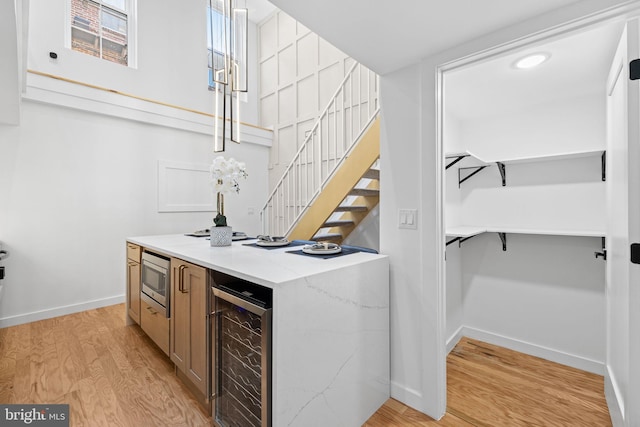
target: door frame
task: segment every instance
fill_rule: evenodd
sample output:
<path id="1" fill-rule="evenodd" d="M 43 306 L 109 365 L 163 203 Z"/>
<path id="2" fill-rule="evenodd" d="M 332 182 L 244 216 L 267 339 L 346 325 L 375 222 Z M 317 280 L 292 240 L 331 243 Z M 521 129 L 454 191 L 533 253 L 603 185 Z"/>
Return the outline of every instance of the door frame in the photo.
<path id="1" fill-rule="evenodd" d="M 436 147 L 436 154 L 438 158 L 440 175 L 438 185 L 436 207 L 439 217 L 445 219 L 445 204 L 444 197 L 445 193 L 444 124 L 444 77 L 444 73 L 483 62 L 505 54 L 524 49 L 535 44 L 563 38 L 575 33 L 611 23 L 625 22 L 631 19 L 640 19 L 640 2 L 629 2 L 620 6 L 607 9 L 551 27 L 517 39 L 452 60 L 445 61 L 436 65 L 435 75 L 436 115 L 435 121 Z M 438 303 L 445 321 L 439 324 L 438 336 L 444 341 L 439 346 L 439 350 L 444 352 L 439 359 L 438 376 L 446 378 L 446 302 L 445 297 Z M 630 399 L 640 399 L 640 363 L 635 367 L 630 367 L 630 378 L 635 378 L 630 383 L 629 393 Z M 446 295 L 446 272 L 444 252 L 446 249 L 443 244 L 443 254 L 440 258 L 440 269 L 438 289 L 440 295 Z M 628 409 L 624 419 L 640 421 L 640 408 L 633 408 Z M 640 285 L 634 288 L 630 286 L 630 300 L 637 302 L 640 309 Z M 638 356 L 640 361 L 640 338 L 634 342 L 630 341 L 630 353 Z M 630 321 L 636 325 L 636 332 L 640 332 L 640 310 L 635 315 L 631 315 L 634 310 L 630 310 Z M 630 241 L 640 241 L 640 224 L 634 228 L 637 232 L 634 240 L 632 236 L 633 232 L 630 226 Z M 446 232 L 444 228 L 444 221 L 440 221 L 441 227 L 438 233 L 442 244 L 445 240 Z M 446 401 L 446 379 L 444 385 L 444 392 L 441 398 Z M 640 171 L 635 175 L 640 180 Z M 636 202 L 640 204 L 640 196 Z M 640 277 L 640 272 L 634 277 Z"/>

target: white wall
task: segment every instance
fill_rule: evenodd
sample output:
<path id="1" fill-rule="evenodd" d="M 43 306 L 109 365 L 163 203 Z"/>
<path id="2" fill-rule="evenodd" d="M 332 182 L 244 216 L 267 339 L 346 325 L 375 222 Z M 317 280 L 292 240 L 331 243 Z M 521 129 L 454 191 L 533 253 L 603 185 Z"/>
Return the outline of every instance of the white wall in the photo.
<path id="1" fill-rule="evenodd" d="M 211 138 L 207 136 L 26 101 L 23 105 L 23 119 L 20 127 L 0 127 L 0 169 L 2 173 L 0 184 L 0 236 L 10 256 L 6 261 L 5 293 L 0 305 L 0 327 L 12 324 L 122 301 L 125 287 L 125 237 L 130 236 L 189 232 L 210 226 L 214 212 L 158 213 L 158 159 L 194 163 L 209 163 L 213 157 Z M 268 148 L 251 144 L 233 145 L 225 154 L 246 161 L 249 178 L 241 184 L 241 194 L 226 196 L 226 213 L 233 228 L 253 234 L 260 231 L 258 215 L 247 215 L 247 209 L 266 197 Z"/>
<path id="2" fill-rule="evenodd" d="M 10 256 L 5 263 L 4 297 L 0 300 L 0 327 L 123 301 L 125 286 L 125 240 L 127 236 L 188 232 L 211 225 L 214 211 L 158 213 L 158 161 L 163 160 L 206 166 L 212 159 L 212 119 L 207 116 L 29 74 L 21 124 L 15 127 L 0 126 L 0 239 Z M 211 111 L 211 94 L 207 88 L 206 47 L 206 2 L 178 4 L 138 0 L 138 68 L 127 68 L 64 48 L 65 0 L 31 0 L 28 68 L 207 113 Z M 259 143 L 230 144 L 225 154 L 246 162 L 249 178 L 241 184 L 241 194 L 227 196 L 225 207 L 230 226 L 251 234 L 260 233 L 258 209 L 267 196 L 269 144 L 270 133 L 249 128 Z M 257 74 L 253 72 L 252 115 L 256 118 Z M 58 52 L 58 61 L 49 60 L 48 51 Z M 184 193 L 193 194 L 193 188 L 185 188 Z"/>
<path id="3" fill-rule="evenodd" d="M 360 246 L 374 249 L 378 251 L 380 250 L 380 234 L 379 205 L 376 205 L 367 215 L 344 240 L 342 244 Z"/>
<path id="4" fill-rule="evenodd" d="M 461 135 L 453 141 L 453 147 L 460 140 L 465 148 L 482 158 L 498 158 L 507 159 L 521 157 L 528 157 L 586 150 L 605 150 L 605 122 L 606 114 L 603 98 L 605 95 L 603 86 L 600 90 L 574 98 L 557 100 L 552 103 L 540 105 L 523 105 L 519 110 L 507 112 L 499 116 L 466 119 L 459 122 Z M 449 143 L 445 139 L 445 150 L 449 152 Z"/>
<path id="5" fill-rule="evenodd" d="M 260 125 L 274 129 L 274 139 L 270 162 L 270 189 L 275 186 L 305 138 L 305 132 L 311 129 L 335 92 L 353 62 L 349 57 L 283 12 L 278 11 L 259 24 L 260 110 Z"/>
<path id="6" fill-rule="evenodd" d="M 604 89 L 595 93 L 576 98 L 558 100 L 551 104 L 530 106 L 498 116 L 458 121 L 460 137 L 453 140 L 453 144 L 459 144 L 482 158 L 505 159 L 593 150 L 599 151 L 596 155 L 582 158 L 510 164 L 506 164 L 506 186 L 502 188 L 500 175 L 495 165 L 484 170 L 463 183 L 458 191 L 459 205 L 448 203 L 447 209 L 452 208 L 451 216 L 462 224 L 568 230 L 605 230 L 605 184 L 601 179 L 601 161 L 600 152 L 606 150 Z M 447 179 L 455 179 L 455 168 L 466 165 L 464 160 L 448 170 Z M 454 184 L 447 182 L 448 188 Z M 457 197 L 453 193 L 451 201 Z"/>
<path id="7" fill-rule="evenodd" d="M 446 247 L 446 333 L 447 352 L 450 352 L 462 336 L 464 321 L 462 275 L 462 258 L 464 249 L 458 242 L 454 242 Z"/>
<path id="8" fill-rule="evenodd" d="M 21 37 L 20 27 L 22 2 L 17 3 L 14 1 L 5 1 L 0 6 L 0 54 L 3 59 L 0 63 L 0 123 L 13 124 L 18 124 L 20 117 L 20 110 L 19 106 L 20 98 L 20 75 L 22 67 L 16 65 L 22 62 L 21 52 L 19 49 Z"/>
<path id="9" fill-rule="evenodd" d="M 601 251 L 601 238 L 507 234 L 507 251 L 503 251 L 501 241 L 496 233 L 485 233 L 463 243 L 462 268 L 462 303 L 464 335 L 501 345 L 581 369 L 602 375 L 605 352 L 605 262 L 594 257 L 594 252 Z"/>
<path id="10" fill-rule="evenodd" d="M 436 236 L 443 224 L 437 220 L 434 206 L 438 168 L 425 167 L 425 157 L 435 163 L 436 145 L 423 145 L 422 125 L 423 115 L 429 113 L 422 109 L 424 84 L 422 76 L 425 71 L 420 65 L 416 65 L 381 78 L 381 150 L 380 167 L 381 171 L 380 238 L 381 252 L 390 256 L 391 376 L 393 397 L 430 414 L 438 413 L 445 400 L 438 400 L 436 390 L 444 386 L 445 377 L 435 369 L 429 369 L 444 361 L 444 339 L 442 351 L 435 344 L 442 338 L 436 324 L 444 326 L 444 311 L 437 308 L 444 301 L 433 278 L 428 279 L 433 286 L 424 286 L 422 272 L 436 273 L 439 267 L 438 251 L 443 251 Z M 417 209 L 417 230 L 398 229 L 398 209 Z M 423 194 L 431 194 L 432 198 L 426 198 Z"/>
<path id="11" fill-rule="evenodd" d="M 133 43 L 137 42 L 137 54 L 136 67 L 127 67 L 74 51 L 66 47 L 65 37 L 69 38 L 66 26 L 67 0 L 31 0 L 28 68 L 152 100 L 209 114 L 213 113 L 213 92 L 208 90 L 206 14 L 206 0 L 184 3 L 137 0 L 137 37 L 133 36 Z M 246 103 L 242 103 L 241 120 L 247 123 L 257 124 L 258 109 L 257 74 L 256 69 L 257 47 L 256 25 L 250 22 L 249 29 L 250 56 L 249 67 L 249 90 Z M 30 75 L 31 84 L 61 93 L 80 94 L 78 87 L 64 85 L 59 82 L 51 89 L 52 82 L 40 83 Z M 132 100 L 125 97 L 109 102 L 123 106 L 133 107 Z M 184 115 L 183 111 L 175 110 L 164 114 L 180 117 Z M 197 114 L 189 120 L 204 120 L 209 123 L 210 119 Z M 59 55 L 55 61 L 48 56 L 51 50 Z M 152 108 L 144 105 L 136 108 Z M 109 112 L 105 107 L 103 113 Z"/>

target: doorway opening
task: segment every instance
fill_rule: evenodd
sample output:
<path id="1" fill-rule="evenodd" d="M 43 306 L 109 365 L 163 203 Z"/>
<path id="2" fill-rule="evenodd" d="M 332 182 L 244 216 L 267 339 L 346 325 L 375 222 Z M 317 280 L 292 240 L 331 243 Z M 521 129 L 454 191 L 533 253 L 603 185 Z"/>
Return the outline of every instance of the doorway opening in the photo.
<path id="1" fill-rule="evenodd" d="M 443 204 L 446 240 L 446 333 L 448 353 L 464 337 L 482 341 L 600 375 L 605 375 L 607 361 L 606 264 L 608 187 L 607 182 L 607 80 L 611 65 L 625 22 L 619 19 L 568 31 L 513 48 L 448 65 L 441 69 L 441 142 L 444 155 Z M 519 61 L 532 55 L 544 60 L 534 68 L 520 68 Z"/>

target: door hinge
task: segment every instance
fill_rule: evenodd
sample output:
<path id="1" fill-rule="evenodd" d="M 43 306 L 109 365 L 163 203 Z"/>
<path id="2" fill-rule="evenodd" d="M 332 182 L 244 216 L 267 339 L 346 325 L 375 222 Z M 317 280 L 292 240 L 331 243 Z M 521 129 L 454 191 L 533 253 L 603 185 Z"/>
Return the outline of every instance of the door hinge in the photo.
<path id="1" fill-rule="evenodd" d="M 632 243 L 630 247 L 631 261 L 632 263 L 636 264 L 640 264 L 640 244 L 638 243 Z"/>
<path id="2" fill-rule="evenodd" d="M 635 59 L 630 62 L 629 67 L 629 76 L 630 80 L 636 80 L 640 79 L 640 59 Z"/>

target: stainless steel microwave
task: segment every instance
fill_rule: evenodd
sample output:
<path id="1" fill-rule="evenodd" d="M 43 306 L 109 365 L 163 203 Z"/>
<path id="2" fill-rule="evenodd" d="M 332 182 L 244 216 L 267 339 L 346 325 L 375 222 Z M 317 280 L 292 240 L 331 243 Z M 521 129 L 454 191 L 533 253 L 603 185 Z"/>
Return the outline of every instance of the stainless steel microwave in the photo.
<path id="1" fill-rule="evenodd" d="M 170 304 L 170 259 L 150 252 L 144 251 L 142 254 L 141 271 L 142 293 L 146 295 L 145 301 L 152 303 L 153 305 L 157 305 L 156 309 L 165 313 L 167 318 L 170 317 L 169 302 Z"/>

